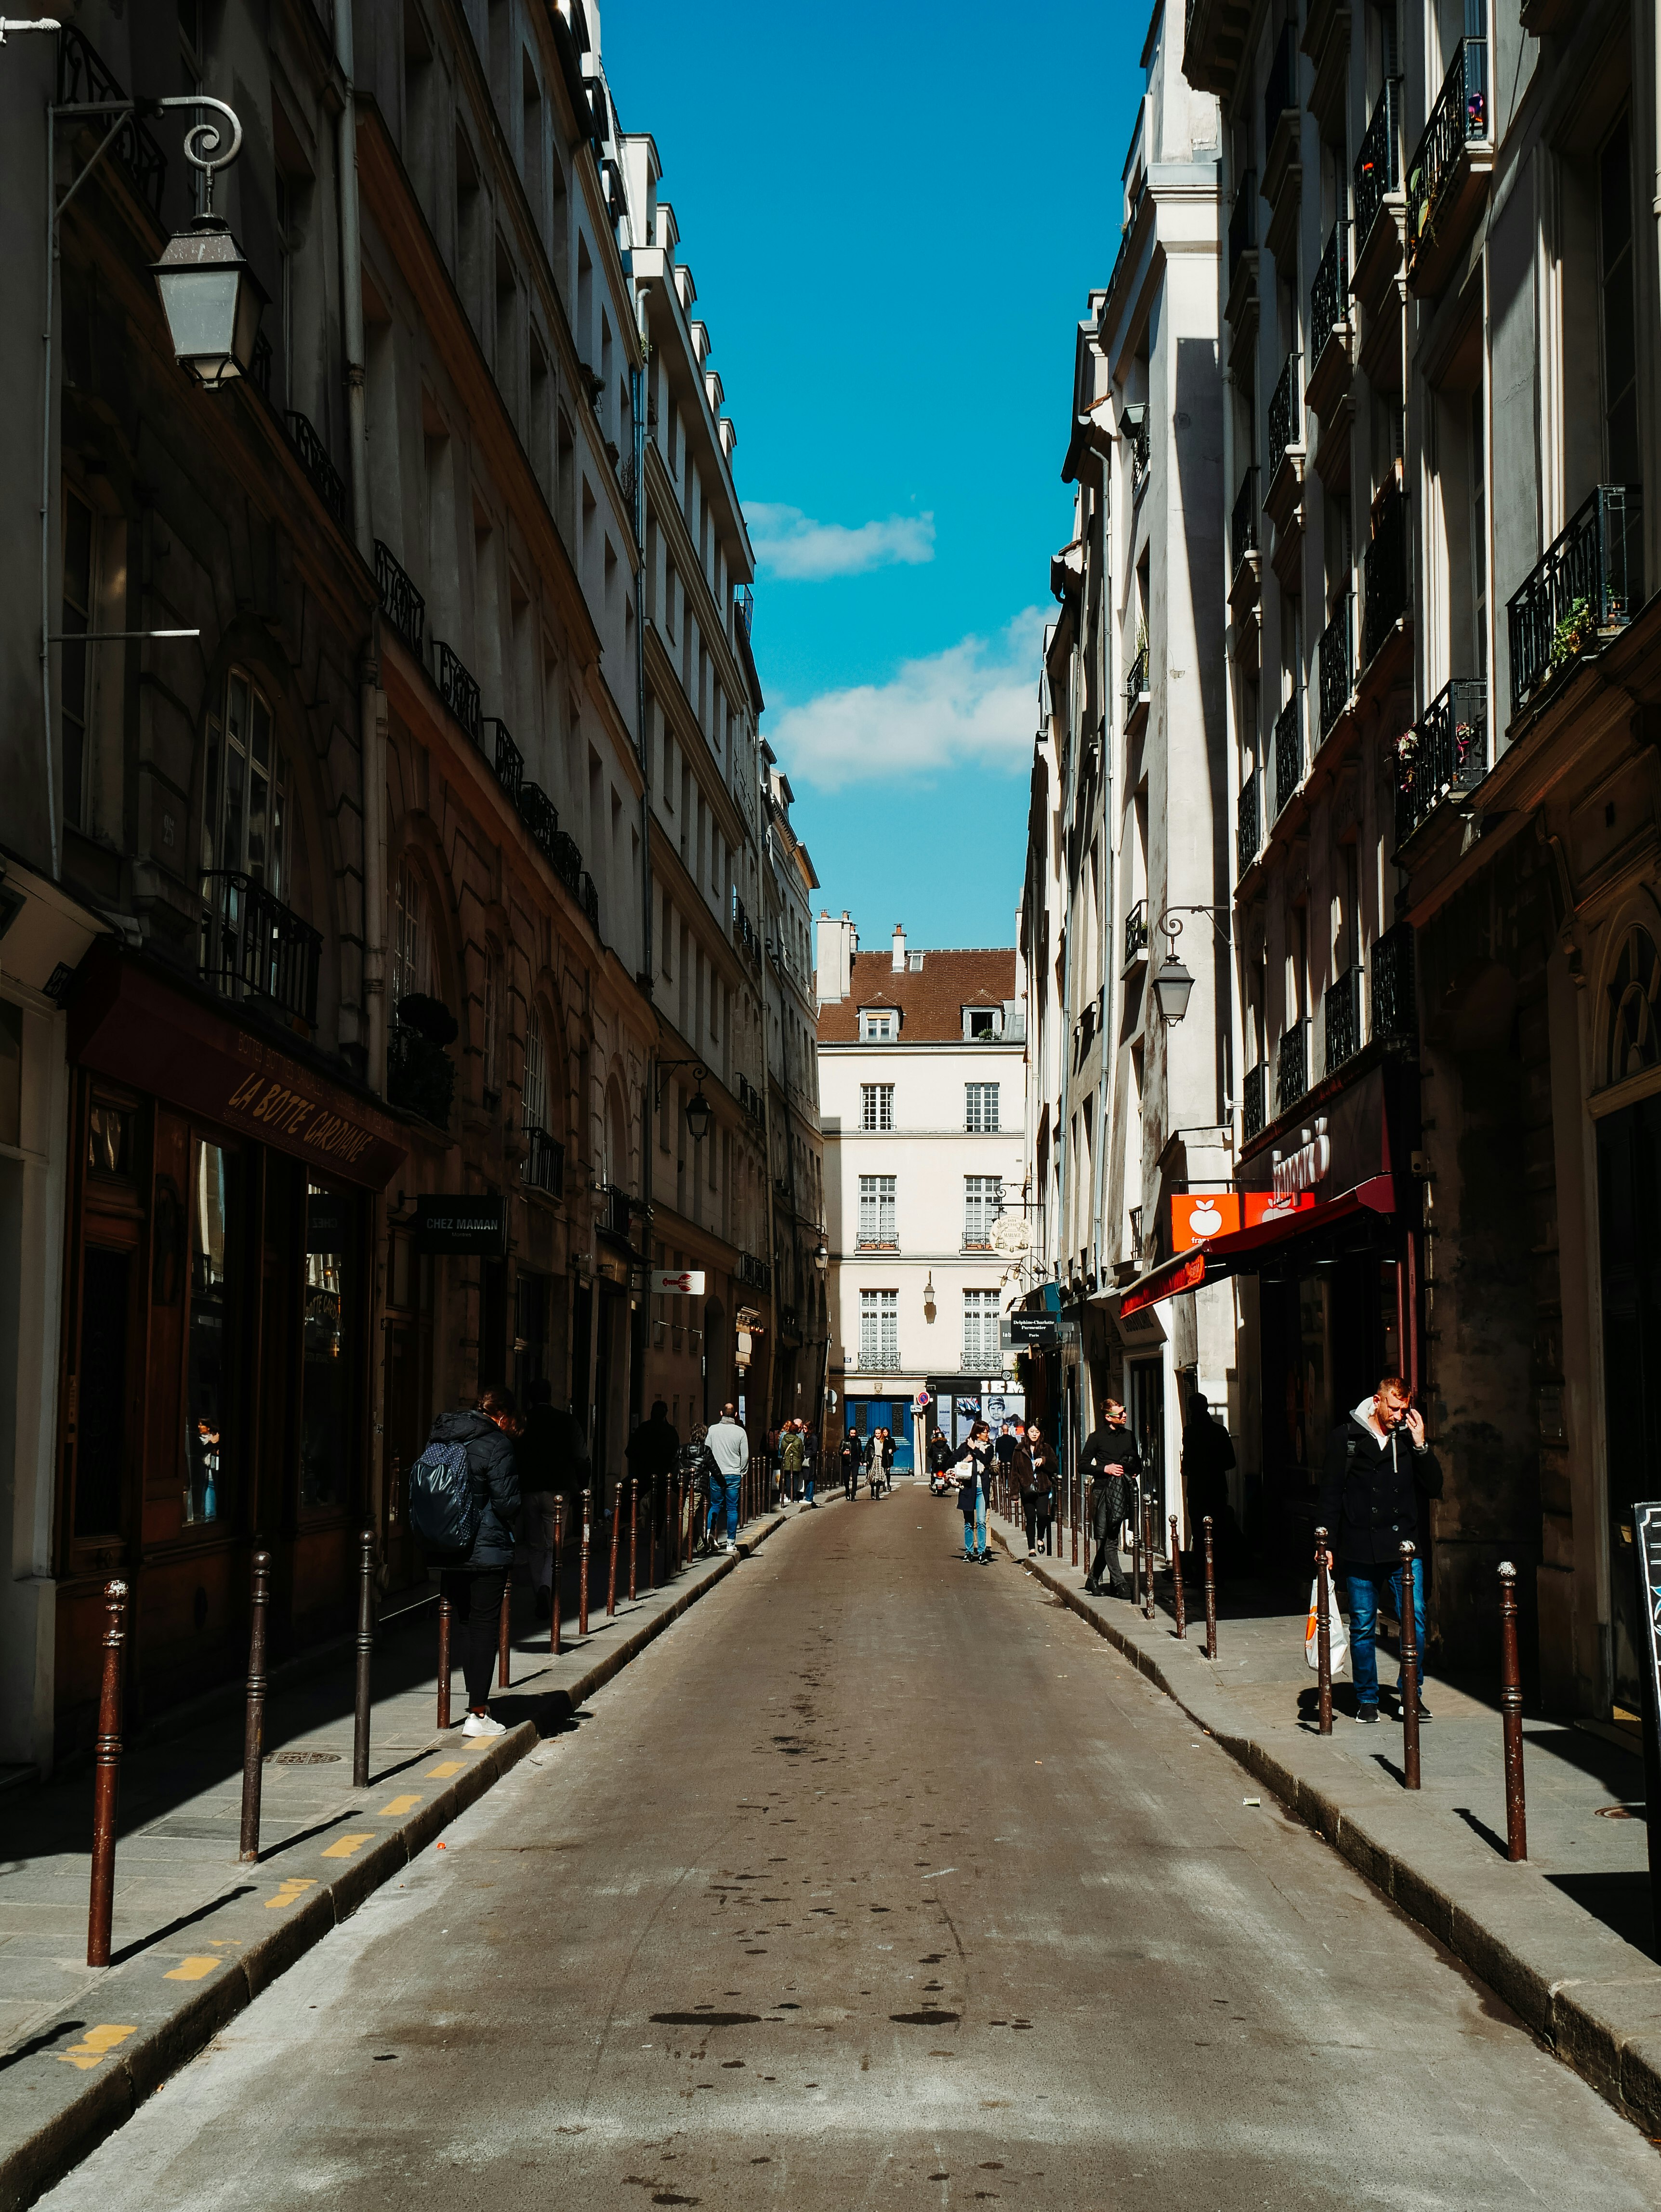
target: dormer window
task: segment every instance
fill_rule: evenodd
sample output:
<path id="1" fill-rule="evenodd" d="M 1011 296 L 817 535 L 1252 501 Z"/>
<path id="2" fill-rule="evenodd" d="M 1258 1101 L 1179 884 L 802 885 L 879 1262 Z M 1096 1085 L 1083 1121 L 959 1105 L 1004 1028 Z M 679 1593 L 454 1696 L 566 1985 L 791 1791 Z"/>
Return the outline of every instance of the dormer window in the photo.
<path id="1" fill-rule="evenodd" d="M 1003 1017 L 1001 1007 L 981 1007 L 967 1006 L 963 1009 L 963 1034 L 965 1040 L 992 1040 L 1001 1035 Z"/>
<path id="2" fill-rule="evenodd" d="M 897 1041 L 899 1025 L 899 1017 L 897 1011 L 890 1009 L 865 1009 L 861 1011 L 861 1041 L 864 1042 L 890 1042 Z"/>

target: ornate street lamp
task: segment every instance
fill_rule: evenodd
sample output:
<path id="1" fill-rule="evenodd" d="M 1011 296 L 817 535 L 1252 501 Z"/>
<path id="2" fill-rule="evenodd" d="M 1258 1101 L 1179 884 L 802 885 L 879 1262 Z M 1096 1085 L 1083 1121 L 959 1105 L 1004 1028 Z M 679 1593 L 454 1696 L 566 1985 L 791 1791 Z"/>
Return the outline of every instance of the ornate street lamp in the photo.
<path id="1" fill-rule="evenodd" d="M 700 1087 L 684 1108 L 684 1115 L 688 1131 L 695 1142 L 701 1142 L 708 1133 L 712 1116 L 710 1103 Z"/>
<path id="2" fill-rule="evenodd" d="M 1155 926 L 1168 937 L 1165 957 L 1153 978 L 1152 987 L 1158 1008 L 1167 1026 L 1175 1026 L 1184 1018 L 1196 980 L 1177 955 L 1177 942 L 1182 928 L 1180 915 L 1185 912 L 1208 915 L 1223 944 L 1231 943 L 1226 908 L 1189 904 L 1165 909 Z"/>
<path id="3" fill-rule="evenodd" d="M 153 271 L 178 362 L 189 375 L 207 389 L 216 389 L 249 372 L 266 295 L 224 220 L 212 213 L 213 173 L 235 159 L 242 140 L 240 121 L 226 104 L 198 94 L 161 99 L 158 106 L 211 107 L 228 119 L 229 145 L 224 126 L 210 119 L 194 125 L 185 136 L 185 157 L 205 176 L 204 211 L 186 231 L 174 234 Z"/>

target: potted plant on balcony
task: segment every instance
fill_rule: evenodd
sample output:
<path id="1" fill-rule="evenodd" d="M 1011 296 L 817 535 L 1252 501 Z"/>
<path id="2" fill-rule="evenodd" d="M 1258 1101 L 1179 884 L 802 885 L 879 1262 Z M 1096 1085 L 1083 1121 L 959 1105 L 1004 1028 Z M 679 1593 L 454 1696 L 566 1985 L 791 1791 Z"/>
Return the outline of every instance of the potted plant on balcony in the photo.
<path id="1" fill-rule="evenodd" d="M 447 1129 L 454 1092 L 455 1068 L 447 1048 L 456 1039 L 459 1024 L 441 1000 L 424 994 L 405 993 L 398 1001 L 388 1042 L 387 1095 L 391 1104 L 418 1115 L 441 1129 Z"/>
<path id="2" fill-rule="evenodd" d="M 1574 599 L 1555 626 L 1546 673 L 1552 676 L 1584 653 L 1595 641 L 1596 623 L 1591 601 L 1584 596 Z"/>

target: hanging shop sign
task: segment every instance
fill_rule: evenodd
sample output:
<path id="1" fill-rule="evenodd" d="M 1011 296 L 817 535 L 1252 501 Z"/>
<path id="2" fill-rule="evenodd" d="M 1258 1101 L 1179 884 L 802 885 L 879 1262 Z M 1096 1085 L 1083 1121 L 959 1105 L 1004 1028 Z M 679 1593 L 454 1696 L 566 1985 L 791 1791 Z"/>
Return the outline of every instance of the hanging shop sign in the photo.
<path id="1" fill-rule="evenodd" d="M 655 1270 L 649 1273 L 648 1286 L 652 1295 L 679 1295 L 703 1296 L 705 1291 L 705 1272 L 701 1270 L 662 1271 Z"/>
<path id="2" fill-rule="evenodd" d="M 1306 1190 L 1282 1192 L 1177 1194 L 1170 1200 L 1172 1252 L 1180 1253 L 1220 1235 L 1229 1235 L 1313 1207 L 1317 1201 L 1313 1193 Z"/>
<path id="3" fill-rule="evenodd" d="M 429 1255 L 469 1255 L 501 1258 L 506 1255 L 508 1238 L 508 1203 L 502 1197 L 472 1198 L 440 1194 L 418 1196 L 417 1202 L 416 1240 L 417 1249 Z"/>

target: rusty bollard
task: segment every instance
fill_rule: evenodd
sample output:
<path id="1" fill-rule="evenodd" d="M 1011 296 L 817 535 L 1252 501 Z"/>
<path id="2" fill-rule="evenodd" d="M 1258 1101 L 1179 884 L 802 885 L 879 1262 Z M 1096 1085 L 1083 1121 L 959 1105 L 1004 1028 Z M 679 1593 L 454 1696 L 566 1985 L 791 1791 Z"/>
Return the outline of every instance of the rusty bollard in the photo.
<path id="1" fill-rule="evenodd" d="M 1318 1709 L 1318 1734 L 1329 1736 L 1332 1732 L 1332 1691 L 1330 1624 L 1330 1590 L 1327 1555 L 1329 1546 L 1329 1531 L 1323 1526 L 1315 1529 L 1315 1558 L 1317 1614 L 1317 1632 Z"/>
<path id="2" fill-rule="evenodd" d="M 1204 1584 L 1207 1635 L 1205 1655 L 1214 1664 L 1217 1658 L 1217 1623 L 1213 1517 L 1206 1515 L 1202 1521 L 1204 1560 Z"/>
<path id="3" fill-rule="evenodd" d="M 1527 1850 L 1521 1686 L 1517 1623 L 1516 1567 L 1506 1561 L 1499 1566 L 1502 1685 L 1501 1701 L 1506 1788 L 1508 1861 L 1518 1863 L 1526 1860 Z"/>
<path id="4" fill-rule="evenodd" d="M 608 1575 L 606 1613 L 608 1619 L 615 1618 L 621 1522 L 621 1481 L 613 1491 Z"/>
<path id="5" fill-rule="evenodd" d="M 1140 1609 L 1141 1602 L 1141 1577 L 1142 1551 L 1141 1540 L 1141 1486 L 1140 1477 L 1135 1480 L 1133 1507 L 1129 1529 L 1132 1570 L 1132 1601 L 1134 1608 Z"/>
<path id="6" fill-rule="evenodd" d="M 1153 1500 L 1150 1492 L 1144 1499 L 1144 1532 L 1147 1561 L 1143 1589 L 1143 1613 L 1146 1620 L 1152 1621 L 1156 1618 L 1156 1603 L 1153 1566 L 1155 1553 L 1154 1536 L 1155 1517 Z"/>
<path id="7" fill-rule="evenodd" d="M 632 1604 L 636 1599 L 638 1538 L 637 1506 L 637 1478 L 630 1478 L 630 1509 L 628 1589 L 628 1598 Z"/>
<path id="8" fill-rule="evenodd" d="M 441 1593 L 439 1603 L 438 1630 L 438 1673 L 436 1726 L 441 1732 L 451 1726 L 451 1610 L 448 1598 Z"/>
<path id="9" fill-rule="evenodd" d="M 1075 1568 L 1080 1565 L 1080 1537 L 1078 1505 L 1074 1490 L 1075 1474 L 1070 1472 L 1068 1480 L 1067 1498 L 1071 1540 L 1071 1565 Z"/>
<path id="10" fill-rule="evenodd" d="M 588 1632 L 589 1584 L 591 1562 L 591 1522 L 592 1493 L 590 1487 L 584 1487 L 581 1493 L 581 1514 L 580 1544 L 580 1576 L 579 1635 L 586 1638 Z"/>
<path id="11" fill-rule="evenodd" d="M 357 1632 L 353 1767 L 353 1787 L 366 1788 L 369 1781 L 372 1669 L 374 1635 L 374 1606 L 375 1539 L 373 1528 L 365 1528 L 361 1534 L 360 1583 Z"/>
<path id="12" fill-rule="evenodd" d="M 553 1575 L 551 1615 L 551 1653 L 557 1656 L 562 1652 L 563 1602 L 563 1542 L 566 1502 L 563 1493 L 557 1499 L 553 1533 Z"/>
<path id="13" fill-rule="evenodd" d="M 498 1621 L 498 1686 L 504 1689 L 510 1686 L 511 1669 L 511 1616 L 512 1570 L 510 1565 L 505 1582 Z"/>
<path id="14" fill-rule="evenodd" d="M 1418 1713 L 1420 1659 L 1416 1644 L 1415 1546 L 1404 1539 L 1400 1547 L 1401 1565 L 1399 1613 L 1402 1685 L 1400 1698 L 1403 1733 L 1403 1774 L 1405 1788 L 1417 1790 L 1421 1786 L 1420 1734 Z"/>
<path id="15" fill-rule="evenodd" d="M 678 1570 L 678 1553 L 681 1483 L 679 1474 L 672 1474 L 668 1482 L 666 1503 L 666 1524 L 664 1533 L 664 1581 L 671 1581 Z"/>
<path id="16" fill-rule="evenodd" d="M 267 1685 L 265 1668 L 266 1628 L 271 1553 L 257 1546 L 252 1554 L 248 1678 L 246 1682 L 243 1779 L 239 1861 L 242 1863 L 255 1863 L 259 1856 L 263 1775 L 265 1705 Z"/>
<path id="17" fill-rule="evenodd" d="M 1170 1517 L 1171 1564 L 1172 1567 L 1176 1638 L 1179 1640 L 1186 1640 L 1185 1604 L 1177 1516 Z"/>
<path id="18" fill-rule="evenodd" d="M 91 1966 L 106 1966 L 110 1960 L 119 1767 L 121 1754 L 122 1683 L 127 1584 L 117 1579 L 106 1585 L 106 1621 L 95 1756 L 94 1821 L 87 1962 Z"/>

